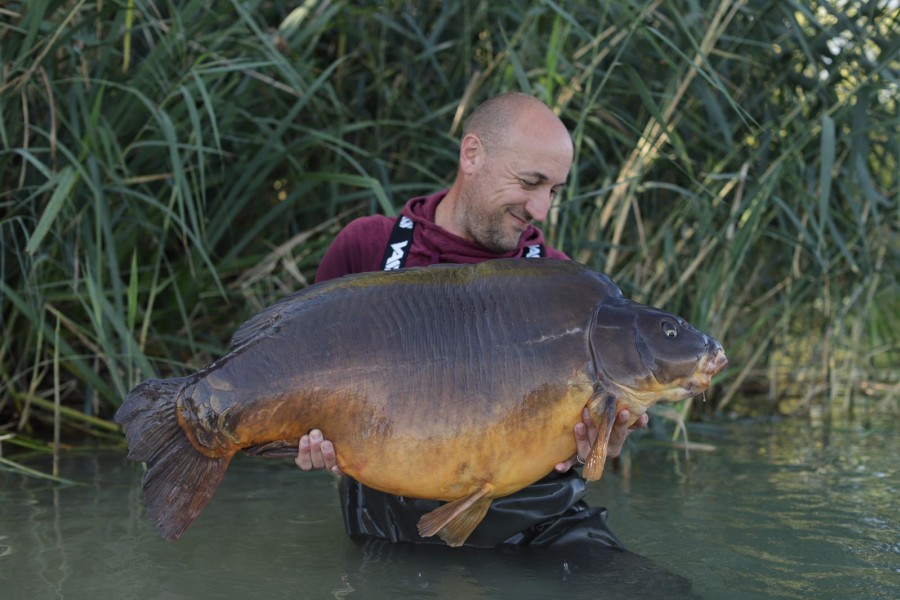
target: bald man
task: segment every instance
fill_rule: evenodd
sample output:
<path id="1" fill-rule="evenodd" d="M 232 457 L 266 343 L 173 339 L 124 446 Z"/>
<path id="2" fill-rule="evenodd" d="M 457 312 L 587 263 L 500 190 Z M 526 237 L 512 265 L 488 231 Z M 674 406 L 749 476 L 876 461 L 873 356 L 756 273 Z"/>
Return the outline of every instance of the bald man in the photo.
<path id="1" fill-rule="evenodd" d="M 494 97 L 479 105 L 466 122 L 460 144 L 458 173 L 450 189 L 409 200 L 397 219 L 377 215 L 355 219 L 339 233 L 323 257 L 315 281 L 320 282 L 353 273 L 446 263 L 475 263 L 498 258 L 529 257 L 569 258 L 563 253 L 546 245 L 541 231 L 532 223 L 543 221 L 565 184 L 573 159 L 573 144 L 567 128 L 545 104 L 530 95 L 513 92 Z M 597 433 L 585 408 L 581 422 L 572 425 L 578 453 L 540 481 L 512 495 L 494 500 L 484 520 L 467 540 L 465 546 L 490 547 L 501 545 L 529 546 L 600 545 L 621 548 L 621 543 L 605 524 L 605 509 L 591 508 L 583 501 L 585 482 L 571 467 L 586 460 Z M 419 537 L 416 525 L 420 517 L 440 505 L 435 501 L 391 496 L 366 487 L 348 477 L 341 476 L 340 495 L 347 534 L 354 538 L 374 537 L 397 542 L 442 543 L 440 539 Z M 297 465 L 304 470 L 325 468 L 340 474 L 335 455 L 341 451 L 314 429 L 300 440 Z M 610 438 L 608 456 L 617 457 L 629 432 L 627 409 L 620 412 Z M 645 414 L 632 428 L 646 427 L 647 418 Z"/>

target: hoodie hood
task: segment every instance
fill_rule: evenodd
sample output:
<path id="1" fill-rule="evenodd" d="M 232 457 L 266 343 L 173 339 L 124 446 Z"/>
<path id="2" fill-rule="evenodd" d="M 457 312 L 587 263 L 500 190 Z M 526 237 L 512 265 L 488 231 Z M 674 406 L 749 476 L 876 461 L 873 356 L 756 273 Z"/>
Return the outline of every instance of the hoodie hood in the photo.
<path id="1" fill-rule="evenodd" d="M 475 263 L 490 259 L 519 257 L 526 246 L 545 243 L 541 230 L 530 224 L 521 236 L 515 250 L 502 254 L 493 253 L 478 244 L 458 236 L 439 227 L 434 223 L 436 208 L 449 190 L 443 190 L 432 195 L 413 198 L 407 202 L 401 213 L 415 222 L 415 242 L 407 265 L 443 263 Z"/>

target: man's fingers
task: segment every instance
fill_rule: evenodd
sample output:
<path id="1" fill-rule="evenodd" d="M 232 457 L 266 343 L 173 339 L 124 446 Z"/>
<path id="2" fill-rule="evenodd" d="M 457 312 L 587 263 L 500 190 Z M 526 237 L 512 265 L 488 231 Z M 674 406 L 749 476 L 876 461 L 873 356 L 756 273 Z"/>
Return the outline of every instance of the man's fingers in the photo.
<path id="1" fill-rule="evenodd" d="M 320 430 L 314 429 L 309 433 L 310 443 L 310 451 L 313 468 L 321 469 L 326 467 L 325 460 L 322 454 L 322 450 L 321 445 L 323 441 L 323 437 Z"/>
<path id="2" fill-rule="evenodd" d="M 630 419 L 630 412 L 626 409 L 622 409 L 618 414 L 610 435 L 607 457 L 616 457 L 620 455 L 623 446 L 626 438 L 629 432 L 628 423 Z"/>
<path id="3" fill-rule="evenodd" d="M 587 407 L 584 407 L 582 411 L 582 421 L 587 428 L 588 442 L 592 445 L 596 439 L 598 432 L 593 419 L 592 419 L 590 411 Z"/>
<path id="4" fill-rule="evenodd" d="M 333 443 L 325 438 L 320 430 L 314 429 L 307 435 L 301 436 L 298 447 L 298 454 L 295 461 L 299 468 L 305 471 L 316 469 L 327 469 L 340 476 L 342 472 L 337 464 L 336 453 Z"/>
<path id="5" fill-rule="evenodd" d="M 322 455 L 325 468 L 332 470 L 336 465 L 336 454 L 332 442 L 325 440 L 320 445 Z"/>
<path id="6" fill-rule="evenodd" d="M 295 461 L 299 468 L 305 471 L 311 470 L 313 466 L 311 460 L 309 447 L 310 443 L 308 435 L 305 435 L 300 438 L 298 449 L 298 454 Z"/>
<path id="7" fill-rule="evenodd" d="M 632 425 L 629 428 L 630 430 L 643 429 L 647 427 L 649 422 L 649 414 L 645 413 Z"/>
<path id="8" fill-rule="evenodd" d="M 567 472 L 574 466 L 575 462 L 575 457 L 563 462 L 557 463 L 555 467 L 555 470 L 561 473 Z"/>
<path id="9" fill-rule="evenodd" d="M 322 452 L 326 468 L 330 470 L 333 474 L 341 475 L 342 471 L 337 463 L 335 448 L 331 441 L 326 440 L 321 443 Z"/>
<path id="10" fill-rule="evenodd" d="M 577 423 L 574 429 L 574 433 L 576 442 L 577 456 L 580 458 L 581 462 L 585 461 L 590 453 L 592 444 L 589 429 L 584 423 Z M 596 438 L 596 433 L 594 433 L 594 438 Z"/>
<path id="11" fill-rule="evenodd" d="M 326 468 L 326 458 L 323 454 L 323 446 L 326 446 L 331 458 L 331 462 L 329 468 L 335 464 L 334 457 L 334 449 L 331 442 L 323 442 L 323 437 L 321 431 L 317 430 L 313 430 L 307 435 L 303 435 L 300 439 L 298 449 L 298 454 L 295 460 L 296 463 L 302 470 L 307 471 L 314 469 Z"/>

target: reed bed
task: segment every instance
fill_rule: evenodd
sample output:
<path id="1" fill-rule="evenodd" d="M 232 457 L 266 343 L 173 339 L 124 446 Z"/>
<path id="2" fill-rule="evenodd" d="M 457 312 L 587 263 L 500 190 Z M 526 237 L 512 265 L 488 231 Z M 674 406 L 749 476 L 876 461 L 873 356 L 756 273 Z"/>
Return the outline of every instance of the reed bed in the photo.
<path id="1" fill-rule="evenodd" d="M 682 420 L 718 413 L 898 416 L 898 186 L 900 38 L 896 1 L 671 1 L 347 2 L 330 0 L 225 2 L 37 1 L 0 3 L 0 273 L 0 443 L 56 448 L 78 432 L 99 440 L 120 436 L 111 418 L 129 388 L 144 377 L 183 374 L 223 354 L 234 328 L 257 310 L 312 280 L 319 258 L 341 225 L 362 213 L 395 213 L 407 198 L 446 187 L 453 177 L 461 121 L 478 101 L 505 90 L 527 90 L 552 106 L 573 132 L 577 156 L 567 189 L 544 227 L 551 241 L 574 258 L 609 273 L 628 295 L 683 315 L 724 342 L 732 364 L 699 406 L 687 401 L 674 413 Z"/>

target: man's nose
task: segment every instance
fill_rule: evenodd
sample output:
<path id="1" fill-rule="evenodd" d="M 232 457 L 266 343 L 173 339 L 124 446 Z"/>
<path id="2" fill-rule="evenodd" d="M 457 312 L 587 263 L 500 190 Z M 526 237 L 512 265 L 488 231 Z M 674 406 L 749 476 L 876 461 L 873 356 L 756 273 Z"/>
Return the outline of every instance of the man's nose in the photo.
<path id="1" fill-rule="evenodd" d="M 538 191 L 533 193 L 525 205 L 525 209 L 532 220 L 540 222 L 545 220 L 549 211 L 552 201 L 551 192 Z"/>

